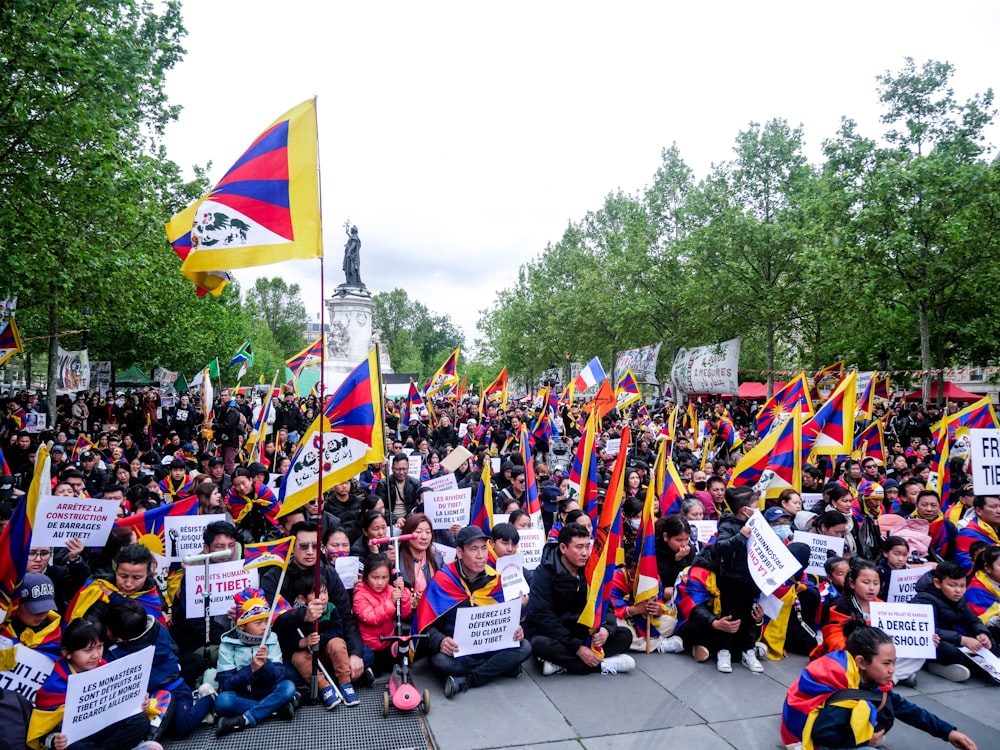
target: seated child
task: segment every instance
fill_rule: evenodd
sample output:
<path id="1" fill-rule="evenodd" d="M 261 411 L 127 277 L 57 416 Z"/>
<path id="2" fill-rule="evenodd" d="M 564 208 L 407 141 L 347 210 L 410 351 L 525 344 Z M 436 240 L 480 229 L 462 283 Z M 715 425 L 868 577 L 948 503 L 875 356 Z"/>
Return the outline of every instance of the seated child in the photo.
<path id="1" fill-rule="evenodd" d="M 312 676 L 312 651 L 318 648 L 322 668 L 319 672 L 318 681 L 324 705 L 329 710 L 340 704 L 342 695 L 345 705 L 352 706 L 360 702 L 351 682 L 351 670 L 341 615 L 329 598 L 326 586 L 321 584 L 319 597 L 315 595 L 314 580 L 307 576 L 301 576 L 293 579 L 290 594 L 294 598 L 295 608 L 278 619 L 275 624 L 282 652 L 300 677 L 308 683 Z M 339 690 L 331 684 L 327 676 L 332 668 Z M 319 624 L 318 631 L 315 624 L 318 620 Z"/>
<path id="2" fill-rule="evenodd" d="M 973 571 L 973 575 L 966 593 L 966 602 L 980 620 L 987 628 L 992 639 L 996 642 L 1000 637 L 1000 546 L 990 546 L 983 551 L 977 559 Z"/>
<path id="3" fill-rule="evenodd" d="M 412 611 L 412 595 L 409 588 L 403 586 L 403 579 L 397 575 L 395 581 L 390 581 L 392 571 L 387 557 L 381 554 L 370 556 L 366 562 L 362 580 L 355 588 L 353 609 L 365 647 L 365 662 L 369 661 L 369 650 L 372 654 L 372 669 L 376 675 L 392 670 L 394 662 L 391 650 L 391 643 L 384 643 L 379 640 L 379 636 L 389 636 L 395 634 L 396 602 L 400 604 L 400 618 L 410 618 Z"/>
<path id="4" fill-rule="evenodd" d="M 63 632 L 61 642 L 61 657 L 55 664 L 53 670 L 36 695 L 35 704 L 28 730 L 28 745 L 36 750 L 143 750 L 162 749 L 158 743 L 144 742 L 150 731 L 150 720 L 142 713 L 119 720 L 92 735 L 69 745 L 67 736 L 60 731 L 64 712 L 69 677 L 73 674 L 92 670 L 105 664 L 103 657 L 103 634 L 97 624 L 87 619 L 78 619 L 69 624 Z M 143 710 L 148 709 L 148 698 Z"/>
<path id="5" fill-rule="evenodd" d="M 190 688 L 181 677 L 177 646 L 166 629 L 135 600 L 123 599 L 111 604 L 106 624 L 109 639 L 116 643 L 107 652 L 108 660 L 112 661 L 151 646 L 155 649 L 147 691 L 157 699 L 157 710 L 163 720 L 156 734 L 161 737 L 169 731 L 180 739 L 191 734 L 214 707 L 214 698 L 210 694 L 196 701 Z"/>
<path id="6" fill-rule="evenodd" d="M 223 717 L 216 726 L 216 736 L 221 736 L 255 726 L 266 720 L 275 712 L 282 719 L 290 720 L 294 717 L 296 692 L 294 684 L 285 677 L 284 663 L 276 634 L 269 631 L 266 643 L 263 638 L 267 626 L 270 608 L 262 592 L 256 589 L 249 589 L 245 598 L 238 594 L 237 601 L 240 605 L 236 626 L 222 637 L 219 650 L 217 679 L 220 691 L 215 706 L 217 715 Z"/>
<path id="7" fill-rule="evenodd" d="M 52 581 L 44 574 L 36 573 L 26 573 L 18 590 L 19 604 L 13 614 L 4 624 L 0 634 L 20 643 L 25 646 L 56 660 L 60 658 L 61 623 L 59 614 L 56 610 L 55 591 Z"/>
<path id="8" fill-rule="evenodd" d="M 937 658 L 927 662 L 928 671 L 951 681 L 963 682 L 971 676 L 969 669 L 964 663 L 967 657 L 959 650 L 962 646 L 975 653 L 984 648 L 998 653 L 996 645 L 992 640 L 987 629 L 966 603 L 965 596 L 967 586 L 965 571 L 956 563 L 948 561 L 939 564 L 920 579 L 915 586 L 917 592 L 910 603 L 929 604 L 934 608 L 937 650 Z"/>
<path id="9" fill-rule="evenodd" d="M 891 582 L 891 571 L 906 569 L 909 556 L 909 543 L 901 537 L 890 535 L 883 542 L 881 548 L 881 556 L 877 563 L 877 567 L 880 579 L 879 599 L 887 601 L 888 590 Z"/>

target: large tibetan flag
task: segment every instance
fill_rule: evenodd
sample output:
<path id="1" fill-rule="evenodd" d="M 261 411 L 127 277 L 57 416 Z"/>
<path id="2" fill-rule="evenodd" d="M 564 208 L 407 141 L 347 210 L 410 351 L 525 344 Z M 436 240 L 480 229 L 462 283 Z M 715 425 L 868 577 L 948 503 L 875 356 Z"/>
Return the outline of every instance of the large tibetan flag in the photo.
<path id="1" fill-rule="evenodd" d="M 951 479 L 948 430 L 941 426 L 933 435 L 935 448 L 934 454 L 930 466 L 930 474 L 926 488 L 937 491 L 942 507 L 946 509 L 950 507 L 951 503 L 950 493 Z"/>
<path id="2" fill-rule="evenodd" d="M 363 471 L 370 464 L 384 461 L 385 443 L 384 417 L 380 399 L 380 374 L 377 353 L 375 348 L 348 376 L 332 396 L 323 412 L 306 431 L 293 454 L 290 469 L 280 484 L 281 515 L 303 506 L 323 492 Z M 322 468 L 322 486 L 318 488 L 319 482 Z"/>
<path id="3" fill-rule="evenodd" d="M 41 444 L 34 459 L 36 468 L 27 494 L 22 497 L 15 507 L 11 517 L 0 534 L 0 622 L 3 622 L 16 604 L 18 589 L 22 582 L 28 563 L 33 524 L 40 498 L 43 494 L 49 494 L 51 487 L 51 463 L 48 444 Z"/>
<path id="4" fill-rule="evenodd" d="M 658 498 L 661 515 L 665 516 L 680 512 L 682 503 L 687 492 L 687 488 L 674 463 L 666 454 L 664 445 L 664 460 L 660 461 L 656 482 L 659 494 Z"/>
<path id="5" fill-rule="evenodd" d="M 580 506 L 590 518 L 592 523 L 592 528 L 596 529 L 599 512 L 598 494 L 600 481 L 597 468 L 598 460 L 596 453 L 595 438 L 597 432 L 596 419 L 592 414 L 588 420 L 574 457 L 569 478 L 569 490 L 574 493 Z"/>
<path id="6" fill-rule="evenodd" d="M 522 421 L 519 439 L 519 447 L 524 466 L 525 478 L 525 488 L 522 506 L 530 515 L 534 528 L 542 530 L 543 525 L 539 495 L 531 449 L 529 445 L 529 437 L 526 426 Z"/>
<path id="7" fill-rule="evenodd" d="M 244 544 L 244 569 L 250 569 L 274 565 L 286 568 L 291 557 L 295 541 L 295 536 L 289 536 L 272 541 L 255 544 Z"/>
<path id="8" fill-rule="evenodd" d="M 878 377 L 877 371 L 871 377 L 865 385 L 861 394 L 857 397 L 856 410 L 855 412 L 858 419 L 871 419 L 874 405 L 874 387 Z"/>
<path id="9" fill-rule="evenodd" d="M 582 610 L 577 622 L 593 632 L 600 628 L 610 599 L 610 592 L 621 536 L 621 510 L 624 493 L 626 458 L 630 441 L 630 428 L 626 426 L 622 431 L 621 445 L 595 532 L 593 549 L 585 569 L 585 577 L 588 586 L 587 601 Z"/>
<path id="10" fill-rule="evenodd" d="M 492 487 L 491 465 L 489 461 L 485 461 L 470 516 L 470 525 L 480 527 L 486 535 L 491 533 L 494 524 L 493 517 L 493 507 L 494 503 Z"/>
<path id="11" fill-rule="evenodd" d="M 853 449 L 863 458 L 871 458 L 881 465 L 886 465 L 886 450 L 883 424 L 881 420 L 876 420 L 856 436 Z"/>
<path id="12" fill-rule="evenodd" d="M 506 409 L 509 392 L 509 385 L 507 368 L 505 365 L 493 382 L 488 385 L 484 391 L 483 398 L 487 404 L 495 400 L 499 400 L 501 408 Z"/>
<path id="13" fill-rule="evenodd" d="M 620 410 L 642 398 L 640 391 L 631 368 L 627 368 L 617 383 L 615 391 L 616 401 L 616 408 Z"/>
<path id="14" fill-rule="evenodd" d="M 891 393 L 890 378 L 889 373 L 884 373 L 884 377 L 874 377 L 875 383 L 873 390 L 873 396 L 876 401 L 886 402 L 890 400 Z"/>
<path id="15" fill-rule="evenodd" d="M 656 535 L 655 530 L 657 506 L 658 502 L 656 491 L 655 482 L 651 482 L 647 490 L 636 539 L 636 570 L 633 580 L 633 603 L 637 604 L 641 602 L 658 596 L 660 583 L 656 557 Z M 658 470 L 660 462 L 667 458 L 661 449 L 657 454 L 653 469 L 654 477 Z"/>
<path id="16" fill-rule="evenodd" d="M 15 318 L 10 316 L 5 323 L 0 324 L 0 366 L 7 362 L 11 357 L 23 351 L 23 345 L 21 341 Z"/>
<path id="17" fill-rule="evenodd" d="M 401 423 L 404 428 L 409 426 L 411 423 L 419 421 L 420 410 L 424 404 L 423 399 L 411 378 L 409 385 L 409 390 L 406 398 L 401 416 Z"/>
<path id="18" fill-rule="evenodd" d="M 778 415 L 791 413 L 798 405 L 805 419 L 814 415 L 806 376 L 803 372 L 790 380 L 769 399 L 765 403 L 759 411 L 756 417 L 756 430 L 761 439 L 765 436 Z"/>
<path id="19" fill-rule="evenodd" d="M 246 340 L 228 364 L 230 368 L 240 363 L 240 369 L 237 376 L 237 380 L 241 380 L 246 373 L 249 367 L 253 366 L 254 362 L 254 357 L 251 346 L 250 340 Z"/>
<path id="20" fill-rule="evenodd" d="M 425 390 L 425 395 L 429 397 L 459 382 L 456 370 L 460 351 L 460 348 L 456 348 L 447 358 L 431 379 Z"/>
<path id="21" fill-rule="evenodd" d="M 257 138 L 209 193 L 172 219 L 166 226 L 168 239 L 174 247 L 189 249 L 181 270 L 185 273 L 213 273 L 228 269 L 265 265 L 287 260 L 322 257 L 322 241 L 319 197 L 316 99 L 309 99 L 283 114 Z"/>
<path id="22" fill-rule="evenodd" d="M 956 434 L 961 430 L 966 430 L 974 428 L 987 429 L 999 429 L 1000 425 L 990 397 L 987 396 L 954 414 L 944 418 L 934 425 L 933 429 L 936 430 L 940 427 L 947 425 L 950 440 L 954 441 Z"/>
<path id="23" fill-rule="evenodd" d="M 303 350 L 286 361 L 286 366 L 292 371 L 293 375 L 297 378 L 305 367 L 321 362 L 323 353 L 323 335 L 313 342 Z"/>
<path id="24" fill-rule="evenodd" d="M 607 379 L 602 365 L 598 357 L 594 357 L 581 371 L 574 382 L 576 391 L 583 391 L 598 385 L 603 381 Z"/>
<path id="25" fill-rule="evenodd" d="M 537 442 L 541 441 L 547 444 L 551 443 L 555 431 L 549 410 L 545 405 L 538 412 L 533 420 L 528 433 L 528 439 L 533 449 Z"/>
<path id="26" fill-rule="evenodd" d="M 790 419 L 785 420 L 780 427 L 775 428 L 756 446 L 741 458 L 734 470 L 729 486 L 753 486 L 760 491 L 762 498 L 776 497 L 785 489 L 801 490 L 802 423 L 800 413 L 795 409 Z"/>
<path id="27" fill-rule="evenodd" d="M 804 423 L 802 427 L 803 449 L 807 452 L 811 450 L 818 454 L 833 455 L 849 455 L 853 449 L 857 371 L 852 371 L 843 378 L 827 399 L 817 410 L 813 417 Z"/>

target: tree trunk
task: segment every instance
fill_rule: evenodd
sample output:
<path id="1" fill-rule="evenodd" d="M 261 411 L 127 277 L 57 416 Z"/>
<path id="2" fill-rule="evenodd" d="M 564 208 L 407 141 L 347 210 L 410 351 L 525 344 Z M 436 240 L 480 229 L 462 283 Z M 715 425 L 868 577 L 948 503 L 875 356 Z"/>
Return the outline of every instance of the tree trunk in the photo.
<path id="1" fill-rule="evenodd" d="M 929 317 L 926 302 L 921 302 L 919 309 L 920 343 L 921 347 L 921 368 L 925 373 L 923 377 L 922 392 L 922 399 L 924 406 L 930 402 L 931 377 L 931 354 Z"/>
<path id="2" fill-rule="evenodd" d="M 944 343 L 942 338 L 939 334 L 935 341 L 935 360 L 936 364 L 939 369 L 936 378 L 938 386 L 937 391 L 937 397 L 936 401 L 940 406 L 945 402 L 944 393 L 944 366 L 945 362 L 944 347 Z"/>
<path id="3" fill-rule="evenodd" d="M 24 376 L 25 388 L 29 388 L 32 381 L 32 356 L 30 352 L 25 352 L 25 372 Z"/>
<path id="4" fill-rule="evenodd" d="M 766 394 L 768 400 L 773 396 L 774 387 L 775 349 L 775 327 L 772 318 L 768 317 L 767 322 L 767 385 Z"/>
<path id="5" fill-rule="evenodd" d="M 50 429 L 56 429 L 57 421 L 56 398 L 56 383 L 58 368 L 58 339 L 59 325 L 58 308 L 55 284 L 50 282 L 49 320 L 48 363 L 46 383 L 47 389 L 47 404 Z"/>

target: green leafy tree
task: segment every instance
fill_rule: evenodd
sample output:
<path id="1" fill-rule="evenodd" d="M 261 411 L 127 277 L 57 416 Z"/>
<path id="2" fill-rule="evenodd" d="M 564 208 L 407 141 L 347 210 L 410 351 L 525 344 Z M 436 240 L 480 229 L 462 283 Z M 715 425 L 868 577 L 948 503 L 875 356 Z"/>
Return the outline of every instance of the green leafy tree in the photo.
<path id="1" fill-rule="evenodd" d="M 264 325 L 271 332 L 274 342 L 285 359 L 301 351 L 306 344 L 304 334 L 308 323 L 308 319 L 298 284 L 289 284 L 281 277 L 259 278 L 247 292 L 246 298 L 248 311 L 251 319 Z"/>
<path id="2" fill-rule="evenodd" d="M 405 290 L 397 288 L 387 292 L 379 292 L 373 296 L 373 328 L 381 332 L 382 340 L 388 348 L 390 362 L 395 372 L 417 372 L 425 379 L 439 367 L 447 355 L 457 347 L 464 346 L 464 336 L 449 316 L 432 314 L 423 303 L 410 299 Z"/>

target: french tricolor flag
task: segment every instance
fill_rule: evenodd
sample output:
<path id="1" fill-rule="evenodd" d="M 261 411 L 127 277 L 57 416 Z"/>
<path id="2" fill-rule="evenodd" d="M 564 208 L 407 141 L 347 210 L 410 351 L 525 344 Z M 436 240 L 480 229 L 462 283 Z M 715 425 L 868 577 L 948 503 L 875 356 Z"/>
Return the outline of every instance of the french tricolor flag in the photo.
<path id="1" fill-rule="evenodd" d="M 578 391 L 586 390 L 599 384 L 606 379 L 606 374 L 598 358 L 595 357 L 582 369 L 575 381 L 575 389 Z"/>

